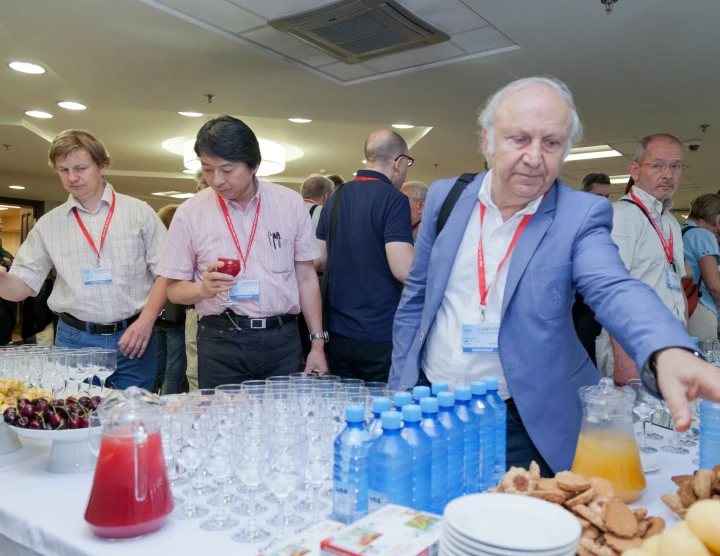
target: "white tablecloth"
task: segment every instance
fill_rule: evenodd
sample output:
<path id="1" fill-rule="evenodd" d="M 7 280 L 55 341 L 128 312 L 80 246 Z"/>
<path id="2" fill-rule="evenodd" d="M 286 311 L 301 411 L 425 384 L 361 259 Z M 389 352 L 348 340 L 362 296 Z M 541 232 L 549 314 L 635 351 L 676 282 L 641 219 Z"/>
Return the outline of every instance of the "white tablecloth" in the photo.
<path id="1" fill-rule="evenodd" d="M 83 518 L 93 478 L 92 472 L 70 475 L 49 474 L 44 468 L 49 455 L 50 443 L 22 438 L 23 448 L 13 453 L 0 456 L 0 556 L 120 556 L 205 555 L 216 554 L 252 555 L 269 546 L 268 542 L 258 545 L 242 545 L 231 540 L 229 531 L 207 532 L 199 528 L 200 519 L 183 521 L 171 518 L 161 531 L 139 540 L 123 542 L 106 542 L 94 537 Z M 676 487 L 670 480 L 671 475 L 690 474 L 698 467 L 691 463 L 697 456 L 697 448 L 689 448 L 690 455 L 677 455 L 660 452 L 642 457 L 657 461 L 660 465 L 659 471 L 646 475 L 647 489 L 635 506 L 648 508 L 650 515 L 663 517 L 670 525 L 677 520 L 659 498 L 662 494 L 675 492 Z M 658 448 L 666 444 L 668 440 L 650 440 L 651 445 Z M 671 431 L 657 427 L 652 428 L 669 439 Z M 245 525 L 245 518 L 241 518 L 241 525 Z M 262 517 L 272 517 L 270 512 Z"/>

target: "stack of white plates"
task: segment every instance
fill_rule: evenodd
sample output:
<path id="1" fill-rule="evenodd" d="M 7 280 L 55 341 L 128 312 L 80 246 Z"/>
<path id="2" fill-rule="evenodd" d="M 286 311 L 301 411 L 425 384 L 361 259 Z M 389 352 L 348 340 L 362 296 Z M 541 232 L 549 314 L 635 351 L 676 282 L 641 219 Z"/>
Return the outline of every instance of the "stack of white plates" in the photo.
<path id="1" fill-rule="evenodd" d="M 440 544 L 440 556 L 574 556 L 581 533 L 581 527 L 577 519 L 569 512 L 560 506 L 532 497 L 500 493 L 488 493 L 465 496 L 453 501 L 446 506 Z"/>

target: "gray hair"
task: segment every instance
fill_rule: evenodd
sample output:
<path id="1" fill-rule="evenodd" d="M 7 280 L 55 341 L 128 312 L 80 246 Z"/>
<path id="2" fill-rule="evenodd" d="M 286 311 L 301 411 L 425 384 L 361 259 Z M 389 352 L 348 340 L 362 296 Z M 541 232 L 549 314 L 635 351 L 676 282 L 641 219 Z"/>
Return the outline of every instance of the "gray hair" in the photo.
<path id="1" fill-rule="evenodd" d="M 400 190 L 408 189 L 408 197 L 412 200 L 416 202 L 424 201 L 426 198 L 428 190 L 428 186 L 424 183 L 420 181 L 408 181 L 403 184 Z"/>
<path id="2" fill-rule="evenodd" d="M 682 142 L 678 138 L 671 134 L 665 133 L 655 133 L 647 136 L 640 140 L 637 146 L 634 161 L 637 162 L 642 162 L 645 158 L 647 153 L 647 149 L 651 142 L 655 140 L 662 140 L 676 143 L 680 148 L 681 152 L 681 156 L 684 160 L 684 154 Z"/>
<path id="3" fill-rule="evenodd" d="M 492 155 L 494 151 L 494 136 L 496 116 L 500 105 L 508 94 L 531 86 L 542 85 L 548 86 L 558 92 L 566 101 L 572 112 L 572 118 L 566 151 L 563 158 L 567 156 L 572 148 L 581 140 L 583 130 L 581 122 L 575 106 L 573 96 L 565 83 L 553 77 L 535 76 L 516 80 L 494 93 L 488 100 L 478 118 L 478 126 L 486 132 L 488 148 L 486 154 Z"/>
<path id="4" fill-rule="evenodd" d="M 323 198 L 325 194 L 333 192 L 334 186 L 333 181 L 321 174 L 311 174 L 303 183 L 300 188 L 300 192 L 303 199 L 319 200 Z"/>

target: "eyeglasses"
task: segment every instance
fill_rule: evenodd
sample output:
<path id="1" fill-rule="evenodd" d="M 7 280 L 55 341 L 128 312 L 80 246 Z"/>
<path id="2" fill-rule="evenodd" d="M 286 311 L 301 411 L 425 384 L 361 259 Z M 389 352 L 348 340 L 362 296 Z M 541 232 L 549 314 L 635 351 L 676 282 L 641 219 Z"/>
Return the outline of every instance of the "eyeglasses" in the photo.
<path id="1" fill-rule="evenodd" d="M 404 157 L 407 158 L 408 163 L 408 167 L 412 166 L 415 160 L 411 157 L 410 156 L 405 154 L 402 154 L 397 157 L 396 157 L 395 161 L 396 163 L 399 159 Z"/>
<path id="2" fill-rule="evenodd" d="M 677 174 L 681 173 L 685 170 L 690 168 L 689 166 L 682 164 L 677 163 L 667 164 L 655 162 L 651 163 L 641 162 L 637 162 L 635 163 L 641 166 L 648 166 L 651 173 L 664 173 L 669 167 L 673 174 Z"/>

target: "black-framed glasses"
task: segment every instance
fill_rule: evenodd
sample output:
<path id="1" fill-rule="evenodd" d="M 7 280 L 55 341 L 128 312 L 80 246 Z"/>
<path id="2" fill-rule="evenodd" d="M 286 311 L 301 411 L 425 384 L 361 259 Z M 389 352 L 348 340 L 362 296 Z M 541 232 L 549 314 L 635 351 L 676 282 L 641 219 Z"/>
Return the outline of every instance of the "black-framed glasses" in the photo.
<path id="1" fill-rule="evenodd" d="M 406 154 L 402 154 L 397 157 L 396 156 L 395 162 L 401 158 L 405 157 L 406 158 L 407 158 L 408 163 L 408 167 L 412 166 L 415 160 L 415 159 Z"/>

